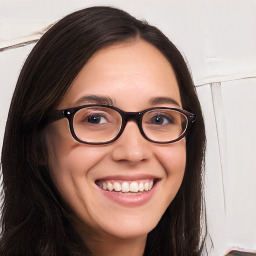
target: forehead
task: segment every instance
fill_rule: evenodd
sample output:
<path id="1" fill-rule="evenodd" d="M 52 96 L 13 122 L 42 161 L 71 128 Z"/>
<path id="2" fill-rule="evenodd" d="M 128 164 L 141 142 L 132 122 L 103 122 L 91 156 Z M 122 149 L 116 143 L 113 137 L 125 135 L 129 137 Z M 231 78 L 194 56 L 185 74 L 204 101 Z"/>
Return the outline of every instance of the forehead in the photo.
<path id="1" fill-rule="evenodd" d="M 132 103 L 136 103 L 148 100 L 151 97 L 172 97 L 180 103 L 180 97 L 178 84 L 172 67 L 164 55 L 156 48 L 152 45 L 142 40 L 136 40 L 136 41 L 120 43 L 105 48 L 97 52 L 93 56 L 82 69 L 61 102 L 60 107 L 67 107 L 71 106 L 81 98 L 87 95 L 93 95 L 106 96 L 112 98 L 115 103 L 123 102 L 128 100 Z"/>

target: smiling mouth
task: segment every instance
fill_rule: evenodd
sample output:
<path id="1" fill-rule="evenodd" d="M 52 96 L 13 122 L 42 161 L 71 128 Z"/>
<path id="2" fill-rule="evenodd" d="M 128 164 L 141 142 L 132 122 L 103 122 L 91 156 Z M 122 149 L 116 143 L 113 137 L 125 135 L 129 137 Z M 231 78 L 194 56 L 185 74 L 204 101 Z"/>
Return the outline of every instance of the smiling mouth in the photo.
<path id="1" fill-rule="evenodd" d="M 96 185 L 100 187 L 102 189 L 106 191 L 112 192 L 116 192 L 130 194 L 146 192 L 150 191 L 153 187 L 157 181 L 157 179 L 146 179 L 148 180 L 130 181 L 108 180 L 98 180 L 96 181 Z"/>

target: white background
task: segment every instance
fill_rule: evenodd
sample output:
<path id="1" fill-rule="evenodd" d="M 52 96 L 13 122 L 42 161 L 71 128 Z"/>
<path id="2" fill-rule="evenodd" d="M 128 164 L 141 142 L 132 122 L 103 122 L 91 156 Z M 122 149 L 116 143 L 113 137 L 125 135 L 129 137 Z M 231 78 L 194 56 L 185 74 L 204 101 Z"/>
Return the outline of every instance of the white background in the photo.
<path id="1" fill-rule="evenodd" d="M 205 191 L 209 231 L 214 247 L 210 249 L 210 238 L 208 242 L 211 256 L 223 255 L 231 248 L 243 248 L 249 251 L 256 251 L 256 151 L 256 36 L 256 0 L 250 0 L 186 0 L 129 0 L 108 0 L 103 1 L 97 0 L 33 0 L 28 1 L 12 0 L 0 0 L 0 150 L 1 148 L 4 129 L 11 97 L 21 68 L 28 54 L 34 45 L 26 42 L 40 38 L 45 29 L 49 25 L 71 12 L 86 7 L 96 5 L 112 5 L 123 9 L 140 19 L 146 19 L 149 23 L 158 27 L 175 43 L 186 58 L 189 64 L 202 106 L 206 122 L 207 136 L 206 177 Z"/>

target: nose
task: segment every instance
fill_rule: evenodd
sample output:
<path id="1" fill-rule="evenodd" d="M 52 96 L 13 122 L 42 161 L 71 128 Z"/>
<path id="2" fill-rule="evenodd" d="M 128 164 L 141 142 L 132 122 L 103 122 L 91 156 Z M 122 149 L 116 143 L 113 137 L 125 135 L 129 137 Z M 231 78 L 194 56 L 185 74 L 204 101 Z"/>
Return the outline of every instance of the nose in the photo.
<path id="1" fill-rule="evenodd" d="M 124 130 L 122 134 L 117 141 L 113 142 L 115 143 L 114 148 L 112 152 L 112 157 L 114 161 L 120 161 L 127 162 L 131 164 L 134 164 L 147 161 L 151 158 L 153 154 L 150 146 L 151 142 L 147 141 L 141 134 L 136 122 L 132 121 L 128 121 Z"/>

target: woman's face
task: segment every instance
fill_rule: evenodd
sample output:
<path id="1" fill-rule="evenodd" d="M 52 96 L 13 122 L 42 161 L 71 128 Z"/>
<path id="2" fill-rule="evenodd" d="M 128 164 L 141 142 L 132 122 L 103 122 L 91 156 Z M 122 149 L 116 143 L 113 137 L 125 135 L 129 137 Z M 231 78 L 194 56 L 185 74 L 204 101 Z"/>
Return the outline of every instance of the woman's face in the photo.
<path id="1" fill-rule="evenodd" d="M 150 142 L 143 138 L 135 121 L 129 121 L 121 137 L 112 143 L 104 145 L 93 145 L 83 144 L 74 140 L 69 130 L 68 122 L 65 118 L 47 125 L 46 134 L 50 168 L 53 181 L 71 213 L 73 223 L 80 233 L 85 232 L 91 236 L 101 236 L 108 235 L 121 238 L 129 238 L 146 236 L 157 224 L 165 211 L 174 198 L 181 184 L 184 174 L 186 159 L 186 143 L 185 138 L 173 144 L 159 144 Z M 182 108 L 179 89 L 173 70 L 166 58 L 153 46 L 142 40 L 114 45 L 97 52 L 83 68 L 57 108 L 61 109 L 88 104 L 109 104 L 110 100 L 114 106 L 126 111 L 139 111 L 153 107 L 171 107 Z M 105 184 L 111 187 L 110 183 L 115 186 L 134 182 L 144 188 L 157 180 L 150 191 L 138 192 L 110 192 L 100 187 L 98 183 Z M 98 96 L 93 98 L 88 96 Z"/>

